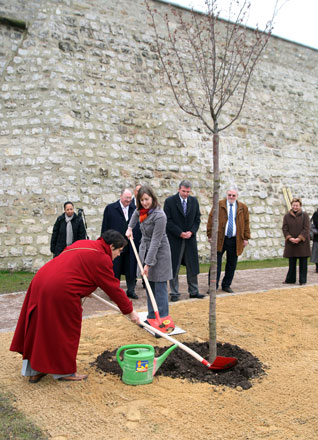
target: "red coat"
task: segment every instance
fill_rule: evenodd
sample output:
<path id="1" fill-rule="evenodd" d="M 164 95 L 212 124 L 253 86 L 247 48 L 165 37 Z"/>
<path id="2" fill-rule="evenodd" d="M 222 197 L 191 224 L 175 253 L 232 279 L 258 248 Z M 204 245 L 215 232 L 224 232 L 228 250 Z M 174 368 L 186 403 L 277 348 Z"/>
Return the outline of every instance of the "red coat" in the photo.
<path id="1" fill-rule="evenodd" d="M 124 315 L 133 312 L 132 304 L 120 286 L 119 280 L 114 277 L 110 246 L 106 244 L 102 238 L 95 241 L 89 240 L 76 241 L 61 254 L 44 265 L 35 275 L 28 289 L 21 311 L 10 349 L 22 354 L 24 359 L 28 359 L 33 369 L 43 373 L 60 374 L 71 374 L 76 372 L 76 359 L 81 331 L 82 313 L 81 298 L 89 296 L 98 287 L 104 290 L 107 294 L 118 306 Z"/>

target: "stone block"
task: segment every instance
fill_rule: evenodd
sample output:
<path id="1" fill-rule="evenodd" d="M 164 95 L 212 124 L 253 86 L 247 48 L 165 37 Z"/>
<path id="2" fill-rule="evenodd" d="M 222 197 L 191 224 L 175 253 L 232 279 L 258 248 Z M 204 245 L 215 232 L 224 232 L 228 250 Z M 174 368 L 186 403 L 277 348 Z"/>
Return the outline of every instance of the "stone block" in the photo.
<path id="1" fill-rule="evenodd" d="M 33 246 L 27 246 L 24 251 L 24 255 L 29 256 L 33 256 L 37 255 L 37 248 Z"/>

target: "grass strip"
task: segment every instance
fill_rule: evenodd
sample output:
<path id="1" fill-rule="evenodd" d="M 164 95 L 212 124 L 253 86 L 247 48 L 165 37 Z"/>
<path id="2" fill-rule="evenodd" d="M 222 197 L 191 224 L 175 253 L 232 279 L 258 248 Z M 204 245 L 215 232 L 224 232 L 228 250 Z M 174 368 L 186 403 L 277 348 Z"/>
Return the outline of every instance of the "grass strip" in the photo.
<path id="1" fill-rule="evenodd" d="M 49 437 L 30 421 L 19 411 L 14 407 L 14 398 L 10 395 L 0 391 L 0 440 L 16 439 L 19 440 L 47 440 Z"/>

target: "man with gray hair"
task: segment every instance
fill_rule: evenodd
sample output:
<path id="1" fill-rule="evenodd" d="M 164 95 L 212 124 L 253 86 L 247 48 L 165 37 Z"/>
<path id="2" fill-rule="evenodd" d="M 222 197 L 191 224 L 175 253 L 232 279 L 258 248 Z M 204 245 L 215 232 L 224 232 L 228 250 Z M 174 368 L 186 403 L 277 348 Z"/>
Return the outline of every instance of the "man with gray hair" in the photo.
<path id="1" fill-rule="evenodd" d="M 229 293 L 233 293 L 231 286 L 237 264 L 238 256 L 241 255 L 250 238 L 249 214 L 247 206 L 241 202 L 237 200 L 238 196 L 237 188 L 232 187 L 227 190 L 227 197 L 219 202 L 218 230 L 217 245 L 217 279 L 216 286 L 217 290 L 221 273 L 222 259 L 224 253 L 226 252 L 226 259 L 225 274 L 222 283 L 222 290 Z M 208 241 L 212 240 L 212 208 L 208 216 L 207 230 Z"/>
<path id="2" fill-rule="evenodd" d="M 198 200 L 194 197 L 190 195 L 192 185 L 189 181 L 183 180 L 179 185 L 178 193 L 167 198 L 164 204 L 164 208 L 167 218 L 167 223 L 166 230 L 170 245 L 171 250 L 173 274 L 173 279 L 169 281 L 171 293 L 171 301 L 178 301 L 180 295 L 179 290 L 178 275 L 181 264 L 186 266 L 188 289 L 190 298 L 202 298 L 206 295 L 199 294 L 197 276 L 199 272 L 199 264 L 196 234 L 199 228 L 200 222 L 200 212 Z"/>
<path id="3" fill-rule="evenodd" d="M 121 192 L 119 200 L 113 203 L 107 205 L 104 211 L 101 234 L 110 229 L 118 231 L 124 236 L 128 226 L 128 224 L 136 207 L 131 205 L 132 195 L 132 191 L 125 187 Z M 127 288 L 126 295 L 132 299 L 139 299 L 135 292 L 137 262 L 130 242 L 124 249 L 122 253 L 113 261 L 113 270 L 116 278 L 120 280 L 122 275 L 125 275 Z"/>

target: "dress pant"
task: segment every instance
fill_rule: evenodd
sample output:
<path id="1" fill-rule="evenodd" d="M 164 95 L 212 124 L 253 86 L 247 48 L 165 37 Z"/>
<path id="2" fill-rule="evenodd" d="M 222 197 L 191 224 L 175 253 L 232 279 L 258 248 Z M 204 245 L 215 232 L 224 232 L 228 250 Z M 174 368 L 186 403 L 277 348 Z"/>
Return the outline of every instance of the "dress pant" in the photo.
<path id="1" fill-rule="evenodd" d="M 161 282 L 155 282 L 149 281 L 150 285 L 155 298 L 155 299 L 160 317 L 164 317 L 169 314 L 168 293 L 167 285 L 167 281 Z M 148 313 L 147 318 L 151 319 L 155 318 L 153 307 L 148 293 L 147 291 L 147 299 Z"/>
<path id="2" fill-rule="evenodd" d="M 289 269 L 286 278 L 285 282 L 288 283 L 292 283 L 290 284 L 296 283 L 296 272 L 297 258 L 299 258 L 299 283 L 304 285 L 307 281 L 307 258 L 309 257 L 290 257 L 289 260 Z"/>
<path id="3" fill-rule="evenodd" d="M 129 274 L 130 268 L 130 256 L 128 252 L 125 248 L 121 255 L 117 257 L 114 261 L 113 268 L 115 277 L 120 280 L 121 278 L 121 274 L 125 274 L 127 290 L 126 291 L 127 295 L 134 295 L 135 293 L 135 288 L 137 280 L 136 277 L 131 278 Z"/>
<path id="4" fill-rule="evenodd" d="M 216 286 L 218 289 L 221 272 L 223 254 L 226 252 L 226 258 L 225 273 L 222 282 L 222 287 L 230 287 L 232 282 L 237 264 L 238 258 L 236 254 L 236 237 L 229 238 L 225 236 L 224 241 L 222 252 L 217 252 L 217 282 Z"/>
<path id="5" fill-rule="evenodd" d="M 182 245 L 176 272 L 176 276 L 171 280 L 169 281 L 170 289 L 170 295 L 176 297 L 180 297 L 179 288 L 179 283 L 178 276 L 182 260 L 184 255 L 184 257 L 186 268 L 186 272 L 188 288 L 188 292 L 190 296 L 195 296 L 199 293 L 198 286 L 198 282 L 197 275 L 193 275 L 190 270 L 189 260 L 189 256 L 185 252 L 185 240 L 182 240 Z"/>

